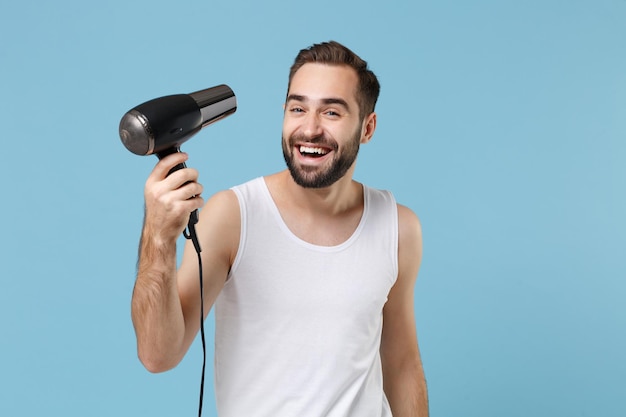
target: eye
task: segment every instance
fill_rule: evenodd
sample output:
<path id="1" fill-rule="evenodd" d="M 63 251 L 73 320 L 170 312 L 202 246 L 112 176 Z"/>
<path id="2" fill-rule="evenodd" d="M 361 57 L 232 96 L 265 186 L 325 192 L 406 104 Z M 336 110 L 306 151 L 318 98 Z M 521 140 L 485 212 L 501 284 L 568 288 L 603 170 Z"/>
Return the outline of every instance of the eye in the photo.
<path id="1" fill-rule="evenodd" d="M 288 109 L 292 113 L 303 113 L 304 111 L 303 107 L 295 106 Z"/>

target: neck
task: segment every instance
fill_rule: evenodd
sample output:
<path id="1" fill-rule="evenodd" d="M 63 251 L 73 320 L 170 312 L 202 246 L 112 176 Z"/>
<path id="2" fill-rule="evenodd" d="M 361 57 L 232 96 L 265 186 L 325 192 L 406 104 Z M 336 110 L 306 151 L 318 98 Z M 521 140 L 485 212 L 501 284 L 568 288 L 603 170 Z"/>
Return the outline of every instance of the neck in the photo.
<path id="1" fill-rule="evenodd" d="M 356 229 L 361 219 L 364 207 L 363 186 L 352 180 L 351 172 L 329 187 L 317 189 L 305 188 L 295 183 L 288 170 L 264 178 L 284 222 L 291 231 L 301 239 L 310 243 L 323 246 L 335 246 L 349 239 Z"/>
<path id="2" fill-rule="evenodd" d="M 288 199 L 300 212 L 316 215 L 321 215 L 334 216 L 352 210 L 357 206 L 361 206 L 363 201 L 362 190 L 362 186 L 352 179 L 353 166 L 342 178 L 330 186 L 322 188 L 306 188 L 299 185 L 292 178 L 288 170 L 276 174 L 276 179 L 277 189 L 283 197 Z"/>

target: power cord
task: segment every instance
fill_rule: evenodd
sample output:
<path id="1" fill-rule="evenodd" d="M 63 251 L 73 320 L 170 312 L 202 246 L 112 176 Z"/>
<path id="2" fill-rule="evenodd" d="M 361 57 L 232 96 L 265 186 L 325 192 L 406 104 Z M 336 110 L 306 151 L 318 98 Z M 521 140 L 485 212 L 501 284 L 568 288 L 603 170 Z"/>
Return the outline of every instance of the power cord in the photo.
<path id="1" fill-rule="evenodd" d="M 199 404 L 198 417 L 202 417 L 203 402 L 206 361 L 206 346 L 204 324 L 204 303 L 203 280 L 203 271 L 200 245 L 197 236 L 195 228 L 195 224 L 198 220 L 197 211 L 194 211 L 191 216 L 187 228 L 183 234 L 186 239 L 191 239 L 198 257 L 199 273 L 200 303 L 200 329 L 202 346 L 203 358 L 201 377 L 200 387 Z"/>
<path id="2" fill-rule="evenodd" d="M 202 416 L 204 386 L 206 362 L 206 347 L 204 325 L 204 304 L 203 281 L 203 272 L 201 256 L 201 248 L 196 234 L 195 225 L 199 220 L 198 209 L 191 211 L 186 230 L 182 231 L 185 238 L 191 240 L 193 244 L 198 257 L 199 271 L 200 297 L 200 329 L 203 355 L 203 359 L 201 379 L 198 417 Z M 156 154 L 160 160 L 171 153 L 180 152 L 179 147 L 172 147 Z M 168 173 L 168 175 L 180 169 L 186 168 L 185 162 L 175 165 Z"/>

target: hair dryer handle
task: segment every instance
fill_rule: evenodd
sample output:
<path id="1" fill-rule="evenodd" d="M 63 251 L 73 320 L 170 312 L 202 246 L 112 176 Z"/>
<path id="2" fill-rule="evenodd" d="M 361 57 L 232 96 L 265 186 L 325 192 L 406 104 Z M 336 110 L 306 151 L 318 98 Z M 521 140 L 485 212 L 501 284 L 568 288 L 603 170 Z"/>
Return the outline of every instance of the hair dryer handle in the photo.
<path id="1" fill-rule="evenodd" d="M 160 152 L 156 153 L 156 155 L 159 159 L 163 159 L 165 157 L 169 155 L 180 151 L 180 148 L 172 147 Z M 198 223 L 198 209 L 192 211 L 189 218 L 188 227 L 191 229 L 192 226 Z M 186 164 L 184 162 L 178 164 L 171 169 L 170 170 L 167 175 L 168 176 L 174 172 L 181 169 L 186 168 Z M 186 184 L 190 182 L 184 183 Z"/>

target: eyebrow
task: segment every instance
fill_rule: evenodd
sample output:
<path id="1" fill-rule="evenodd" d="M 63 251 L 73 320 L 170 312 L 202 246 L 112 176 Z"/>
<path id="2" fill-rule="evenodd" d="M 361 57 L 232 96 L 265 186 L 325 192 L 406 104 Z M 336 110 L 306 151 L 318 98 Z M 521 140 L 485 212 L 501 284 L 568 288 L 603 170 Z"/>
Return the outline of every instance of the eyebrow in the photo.
<path id="1" fill-rule="evenodd" d="M 325 99 L 321 99 L 322 103 L 326 105 L 331 104 L 337 104 L 349 109 L 350 107 L 347 102 L 343 99 L 339 98 L 323 98 Z M 295 94 L 291 94 L 287 96 L 287 101 L 296 101 L 307 102 L 308 98 L 305 96 Z"/>

